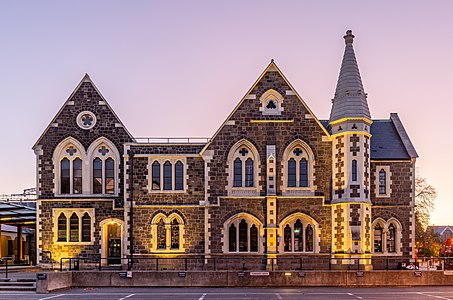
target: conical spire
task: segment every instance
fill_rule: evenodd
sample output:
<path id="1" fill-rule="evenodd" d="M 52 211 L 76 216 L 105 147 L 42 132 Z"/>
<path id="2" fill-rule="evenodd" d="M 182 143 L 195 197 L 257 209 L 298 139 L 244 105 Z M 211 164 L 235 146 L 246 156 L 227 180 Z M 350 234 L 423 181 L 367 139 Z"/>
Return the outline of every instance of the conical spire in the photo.
<path id="1" fill-rule="evenodd" d="M 366 98 L 367 98 L 366 94 L 364 90 L 359 70 L 353 47 L 353 42 L 354 36 L 349 29 L 344 37 L 346 46 L 335 92 L 330 118 L 330 122 L 331 122 L 345 118 L 366 118 L 371 120 L 371 117 Z"/>

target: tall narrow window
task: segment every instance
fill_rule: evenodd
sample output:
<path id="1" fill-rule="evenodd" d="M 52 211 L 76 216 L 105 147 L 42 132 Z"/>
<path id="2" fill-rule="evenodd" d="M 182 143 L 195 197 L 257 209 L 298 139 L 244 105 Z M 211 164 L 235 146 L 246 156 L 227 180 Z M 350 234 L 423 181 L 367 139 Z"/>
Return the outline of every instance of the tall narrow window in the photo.
<path id="1" fill-rule="evenodd" d="M 77 158 L 73 160 L 73 193 L 76 194 L 81 194 L 82 192 L 82 160 L 79 158 Z"/>
<path id="2" fill-rule="evenodd" d="M 114 194 L 115 192 L 115 180 L 114 171 L 115 173 L 114 166 L 114 160 L 111 158 L 109 158 L 105 160 L 105 193 L 108 194 Z"/>
<path id="3" fill-rule="evenodd" d="M 236 226 L 233 224 L 231 224 L 229 228 L 229 251 L 232 252 L 233 252 L 237 251 L 236 243 L 237 237 Z"/>
<path id="4" fill-rule="evenodd" d="M 183 163 L 180 161 L 178 161 L 175 165 L 175 190 L 183 190 L 183 177 L 184 173 L 183 168 Z"/>
<path id="5" fill-rule="evenodd" d="M 382 168 L 379 172 L 379 194 L 386 194 L 386 173 Z"/>
<path id="6" fill-rule="evenodd" d="M 172 190 L 172 164 L 168 161 L 167 160 L 164 164 L 164 190 Z"/>
<path id="7" fill-rule="evenodd" d="M 357 181 L 357 160 L 352 160 L 352 181 Z"/>
<path id="8" fill-rule="evenodd" d="M 70 162 L 68 158 L 63 158 L 61 161 L 61 172 L 60 170 L 61 178 L 61 194 L 69 194 L 70 192 Z"/>
<path id="9" fill-rule="evenodd" d="M 239 252 L 247 252 L 248 250 L 248 235 L 247 224 L 245 220 L 243 218 L 239 224 Z"/>
<path id="10" fill-rule="evenodd" d="M 304 158 L 303 157 L 300 161 L 300 177 L 299 186 L 302 187 L 308 187 L 308 164 L 306 159 Z"/>
<path id="11" fill-rule="evenodd" d="M 245 163 L 245 187 L 253 187 L 254 185 L 254 181 L 253 164 L 253 160 L 250 158 L 248 158 Z"/>
<path id="12" fill-rule="evenodd" d="M 95 158 L 93 161 L 93 194 L 101 194 L 103 193 L 102 188 L 103 183 L 102 180 L 102 160 L 99 158 Z"/>
<path id="13" fill-rule="evenodd" d="M 395 237 L 395 226 L 392 224 L 390 224 L 388 228 L 387 245 L 387 251 L 392 253 L 396 252 Z"/>
<path id="14" fill-rule="evenodd" d="M 309 224 L 308 224 L 305 230 L 305 251 L 308 252 L 313 252 L 313 238 L 314 240 L 313 231 L 313 227 Z"/>
<path id="15" fill-rule="evenodd" d="M 288 223 L 285 227 L 284 232 L 284 251 L 292 251 L 292 243 L 291 232 L 291 228 L 289 224 Z"/>
<path id="16" fill-rule="evenodd" d="M 294 251 L 303 251 L 303 226 L 300 220 L 297 220 L 294 224 Z"/>
<path id="17" fill-rule="evenodd" d="M 180 232 L 178 220 L 174 219 L 173 220 L 171 223 L 171 248 L 172 250 L 179 249 L 180 247 Z"/>
<path id="18" fill-rule="evenodd" d="M 290 158 L 288 162 L 288 187 L 296 187 L 296 162 L 294 158 Z"/>
<path id="19" fill-rule="evenodd" d="M 154 161 L 152 165 L 152 190 L 160 190 L 161 185 L 160 168 L 160 163 L 156 161 Z"/>
<path id="20" fill-rule="evenodd" d="M 82 217 L 82 242 L 90 242 L 91 240 L 91 218 L 88 213 L 85 212 L 83 216 Z"/>
<path id="21" fill-rule="evenodd" d="M 380 225 L 381 224 L 377 224 L 374 229 L 374 252 L 377 253 L 382 253 L 382 229 Z"/>
<path id="22" fill-rule="evenodd" d="M 234 174 L 233 183 L 233 187 L 242 187 L 242 161 L 240 158 L 236 158 L 234 161 Z"/>
<path id="23" fill-rule="evenodd" d="M 253 224 L 250 229 L 250 252 L 258 252 L 258 230 L 255 224 Z"/>
<path id="24" fill-rule="evenodd" d="M 67 219 L 63 212 L 61 213 L 58 218 L 58 236 L 57 241 L 60 242 L 67 242 Z"/>
<path id="25" fill-rule="evenodd" d="M 166 249 L 166 228 L 164 222 L 162 218 L 157 224 L 157 249 Z"/>
<path id="26" fill-rule="evenodd" d="M 78 242 L 79 240 L 79 218 L 75 212 L 71 215 L 70 220 L 70 242 Z"/>

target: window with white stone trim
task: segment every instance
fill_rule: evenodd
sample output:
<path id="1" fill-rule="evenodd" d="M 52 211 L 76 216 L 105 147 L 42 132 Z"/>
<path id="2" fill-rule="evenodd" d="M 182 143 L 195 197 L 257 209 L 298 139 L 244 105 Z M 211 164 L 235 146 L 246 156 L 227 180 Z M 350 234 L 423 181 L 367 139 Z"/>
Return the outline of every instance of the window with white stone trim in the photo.
<path id="1" fill-rule="evenodd" d="M 260 167 L 259 169 L 260 161 L 258 152 L 253 144 L 244 139 L 237 142 L 230 150 L 228 157 L 228 195 L 259 195 L 259 175 Z"/>
<path id="2" fill-rule="evenodd" d="M 187 179 L 186 181 L 187 168 L 186 157 L 150 157 L 148 162 L 150 166 L 148 172 L 149 184 L 149 191 L 152 193 L 163 193 L 186 192 L 187 188 Z"/>
<path id="3" fill-rule="evenodd" d="M 261 221 L 252 215 L 247 213 L 239 213 L 229 218 L 224 224 L 222 233 L 223 241 L 223 253 L 263 253 L 263 245 L 264 227 Z"/>
<path id="4" fill-rule="evenodd" d="M 284 195 L 311 195 L 315 192 L 314 179 L 314 156 L 310 147 L 300 139 L 294 141 L 285 149 L 282 160 L 282 191 Z"/>
<path id="5" fill-rule="evenodd" d="M 152 241 L 151 252 L 184 252 L 184 221 L 182 217 L 177 213 L 171 213 L 168 217 L 164 213 L 160 213 L 153 217 L 151 224 L 151 229 Z"/>
<path id="6" fill-rule="evenodd" d="M 63 208 L 57 209 L 53 209 L 54 231 L 54 242 L 58 244 L 60 243 L 89 245 L 94 243 L 94 232 L 95 212 L 94 208 Z"/>
<path id="7" fill-rule="evenodd" d="M 302 213 L 295 213 L 282 220 L 279 227 L 279 253 L 319 253 L 319 241 L 320 231 L 318 222 L 309 216 Z"/>
<path id="8" fill-rule="evenodd" d="M 90 169 L 91 173 L 90 182 L 90 190 L 91 194 L 100 195 L 117 195 L 119 190 L 118 184 L 119 170 L 119 162 L 120 160 L 119 153 L 115 145 L 106 138 L 99 138 L 89 146 L 87 158 L 90 163 Z"/>
<path id="9" fill-rule="evenodd" d="M 386 221 L 382 218 L 378 218 L 372 222 L 373 235 L 373 253 L 376 255 L 385 255 L 389 256 L 396 255 L 402 255 L 401 245 L 402 241 L 402 228 L 401 224 L 397 219 L 393 217 Z"/>
<path id="10" fill-rule="evenodd" d="M 376 166 L 375 177 L 375 196 L 378 197 L 390 197 L 391 195 L 391 177 L 390 166 L 378 166 L 380 165 Z"/>
<path id="11" fill-rule="evenodd" d="M 264 92 L 260 98 L 261 108 L 260 106 L 260 111 L 261 111 L 263 115 L 281 115 L 282 111 L 284 111 L 282 104 L 284 100 L 284 98 L 280 93 L 273 89 L 270 89 L 265 92 Z"/>
<path id="12" fill-rule="evenodd" d="M 85 154 L 84 147 L 76 139 L 69 137 L 64 140 L 55 148 L 53 158 L 55 174 L 55 195 L 82 194 L 83 190 L 83 162 L 85 159 Z"/>

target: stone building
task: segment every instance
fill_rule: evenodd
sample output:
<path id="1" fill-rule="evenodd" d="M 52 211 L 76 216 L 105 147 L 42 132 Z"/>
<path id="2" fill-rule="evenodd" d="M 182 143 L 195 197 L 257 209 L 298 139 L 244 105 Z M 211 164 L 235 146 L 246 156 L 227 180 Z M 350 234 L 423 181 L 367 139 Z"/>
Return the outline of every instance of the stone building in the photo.
<path id="1" fill-rule="evenodd" d="M 412 257 L 414 240 L 414 176 L 417 154 L 397 114 L 391 113 L 389 119 L 372 120 L 353 48 L 354 35 L 349 30 L 345 36 L 345 50 L 329 120 L 319 120 L 272 60 L 214 135 L 206 141 L 164 139 L 139 141 L 131 135 L 88 76 L 84 77 L 33 147 L 37 163 L 37 232 L 38 264 L 50 263 L 49 252 L 57 262 L 60 257 L 103 257 L 105 265 L 119 263 L 119 258 L 133 254 L 137 256 L 192 254 L 275 258 L 292 257 L 334 257 L 333 264 L 352 264 L 354 258 L 361 258 L 360 263 L 370 266 L 372 257 Z"/>

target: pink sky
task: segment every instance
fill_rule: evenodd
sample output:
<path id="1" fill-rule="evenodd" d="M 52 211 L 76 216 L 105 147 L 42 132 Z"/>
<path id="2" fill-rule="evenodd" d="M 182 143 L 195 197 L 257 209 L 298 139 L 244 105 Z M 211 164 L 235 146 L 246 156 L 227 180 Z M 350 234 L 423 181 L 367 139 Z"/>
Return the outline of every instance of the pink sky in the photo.
<path id="1" fill-rule="evenodd" d="M 0 193 L 16 193 L 35 185 L 35 157 L 31 147 L 83 76 L 87 72 L 131 133 L 137 137 L 177 137 L 192 136 L 211 137 L 267 65 L 272 57 L 319 119 L 328 119 L 344 47 L 343 35 L 347 29 L 352 29 L 356 37 L 354 46 L 373 119 L 388 118 L 391 112 L 398 112 L 420 156 L 417 163 L 419 173 L 435 186 L 439 193 L 431 223 L 453 225 L 450 215 L 450 173 L 453 167 L 450 157 L 453 142 L 449 135 L 449 122 L 453 109 L 452 93 L 453 83 L 453 1 L 282 1 L 168 1 L 80 1 L 0 2 L 0 100 L 3 124 L 0 128 Z"/>

